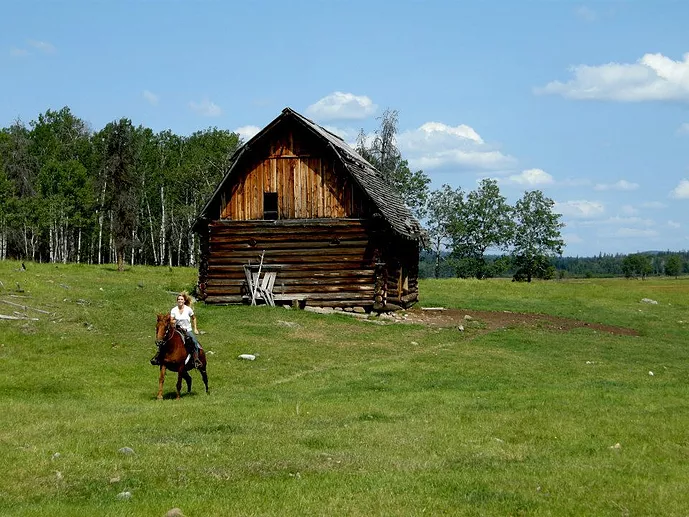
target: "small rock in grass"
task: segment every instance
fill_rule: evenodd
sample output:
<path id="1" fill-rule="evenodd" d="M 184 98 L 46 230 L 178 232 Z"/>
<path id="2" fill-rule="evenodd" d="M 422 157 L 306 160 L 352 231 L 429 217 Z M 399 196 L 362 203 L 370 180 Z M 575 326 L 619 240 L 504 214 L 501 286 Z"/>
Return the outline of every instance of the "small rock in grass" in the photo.
<path id="1" fill-rule="evenodd" d="M 641 303 L 656 304 L 658 304 L 658 302 L 654 300 L 647 298 L 643 298 L 642 300 L 641 298 Z"/>
<path id="2" fill-rule="evenodd" d="M 131 499 L 132 495 L 131 492 L 127 491 L 125 491 L 118 494 L 117 494 L 116 498 L 119 500 L 127 500 Z"/>
<path id="3" fill-rule="evenodd" d="M 109 483 L 112 484 L 118 483 L 120 481 L 120 477 L 118 476 L 116 476 L 109 479 Z"/>
<path id="4" fill-rule="evenodd" d="M 411 341 L 411 345 L 417 346 L 418 344 L 419 343 L 415 341 Z"/>
<path id="5" fill-rule="evenodd" d="M 253 354 L 240 354 L 238 357 L 239 359 L 248 360 L 252 361 L 256 359 L 256 356 Z"/>
<path id="6" fill-rule="evenodd" d="M 54 460 L 59 459 L 61 455 L 59 452 L 56 452 L 52 455 L 51 459 Z"/>
<path id="7" fill-rule="evenodd" d="M 128 447 L 123 447 L 118 450 L 121 454 L 127 455 L 131 455 L 136 453 L 135 452 L 132 448 Z"/>
<path id="8" fill-rule="evenodd" d="M 618 450 L 622 448 L 621 444 L 619 442 L 615 444 L 611 446 L 610 445 L 610 449 L 613 449 Z"/>
<path id="9" fill-rule="evenodd" d="M 457 331 L 458 330 L 462 332 L 465 330 L 463 325 L 458 325 L 457 327 Z"/>
<path id="10" fill-rule="evenodd" d="M 652 371 L 650 371 L 648 372 L 649 376 L 654 376 L 654 372 Z"/>
<path id="11" fill-rule="evenodd" d="M 465 315 L 464 318 L 465 320 L 469 321 L 473 320 L 473 317 L 469 315 Z"/>
<path id="12" fill-rule="evenodd" d="M 184 513 L 183 515 L 181 508 L 171 508 L 165 515 L 165 517 L 184 517 Z"/>

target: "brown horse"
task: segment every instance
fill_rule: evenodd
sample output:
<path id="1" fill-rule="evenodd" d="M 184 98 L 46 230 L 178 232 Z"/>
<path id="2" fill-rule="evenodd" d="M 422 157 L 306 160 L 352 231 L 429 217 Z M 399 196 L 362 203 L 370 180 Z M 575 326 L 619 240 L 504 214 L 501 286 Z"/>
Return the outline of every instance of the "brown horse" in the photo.
<path id="1" fill-rule="evenodd" d="M 176 385 L 176 398 L 179 400 L 183 379 L 187 382 L 187 393 L 191 392 L 192 379 L 188 371 L 195 368 L 194 361 L 190 360 L 185 364 L 188 353 L 186 349 L 183 334 L 172 325 L 170 314 L 158 314 L 156 328 L 156 344 L 158 351 L 151 360 L 151 364 L 160 366 L 159 387 L 157 398 L 162 400 L 163 394 L 163 387 L 166 370 L 170 370 L 179 373 Z M 204 350 L 200 348 L 199 356 L 202 366 L 198 368 L 208 394 L 208 379 L 206 369 L 207 362 Z"/>

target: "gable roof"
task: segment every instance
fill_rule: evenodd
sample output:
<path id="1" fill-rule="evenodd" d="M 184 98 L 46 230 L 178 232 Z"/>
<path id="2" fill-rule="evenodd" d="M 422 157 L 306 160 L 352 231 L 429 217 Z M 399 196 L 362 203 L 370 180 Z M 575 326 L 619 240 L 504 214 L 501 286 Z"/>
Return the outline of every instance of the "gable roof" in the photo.
<path id="1" fill-rule="evenodd" d="M 235 152 L 232 158 L 229 169 L 209 200 L 203 208 L 194 226 L 195 230 L 202 221 L 210 219 L 217 208 L 220 200 L 220 195 L 241 158 L 251 147 L 253 143 L 260 139 L 280 122 L 289 117 L 297 121 L 303 126 L 309 130 L 331 149 L 364 193 L 369 197 L 385 220 L 396 233 L 408 239 L 425 241 L 426 235 L 424 230 L 394 188 L 386 182 L 381 173 L 342 139 L 288 107 L 283 110 L 281 114 Z"/>

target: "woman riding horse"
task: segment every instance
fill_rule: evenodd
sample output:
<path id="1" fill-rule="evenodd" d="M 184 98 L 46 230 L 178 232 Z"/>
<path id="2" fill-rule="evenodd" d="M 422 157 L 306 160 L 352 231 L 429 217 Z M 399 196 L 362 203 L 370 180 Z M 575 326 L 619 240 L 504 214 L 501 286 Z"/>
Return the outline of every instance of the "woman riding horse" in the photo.
<path id="1" fill-rule="evenodd" d="M 188 372 L 195 368 L 199 370 L 207 392 L 209 392 L 206 368 L 206 357 L 203 349 L 199 349 L 199 367 L 188 360 L 188 354 L 185 342 L 185 337 L 175 324 L 170 314 L 158 314 L 156 328 L 156 345 L 158 349 L 157 354 L 150 360 L 151 364 L 160 366 L 159 387 L 157 398 L 163 399 L 163 387 L 166 370 L 170 370 L 179 373 L 176 385 L 176 398 L 179 399 L 183 379 L 187 384 L 187 391 L 191 393 L 192 379 Z"/>
<path id="2" fill-rule="evenodd" d="M 187 362 L 193 356 L 195 367 L 199 368 L 201 364 L 199 356 L 200 345 L 196 337 L 198 333 L 197 322 L 196 316 L 191 306 L 192 302 L 191 297 L 185 292 L 180 292 L 177 297 L 177 305 L 171 309 L 170 314 L 173 319 L 173 325 L 179 326 L 185 333 L 192 343 L 190 355 L 186 360 Z"/>

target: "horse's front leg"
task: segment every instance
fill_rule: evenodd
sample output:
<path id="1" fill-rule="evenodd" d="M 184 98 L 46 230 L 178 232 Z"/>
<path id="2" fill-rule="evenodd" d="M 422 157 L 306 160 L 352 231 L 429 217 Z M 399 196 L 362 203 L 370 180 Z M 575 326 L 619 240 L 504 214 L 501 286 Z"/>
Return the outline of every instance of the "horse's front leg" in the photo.
<path id="1" fill-rule="evenodd" d="M 163 365 L 161 365 L 160 368 L 159 383 L 159 387 L 157 395 L 157 399 L 160 400 L 163 398 L 163 386 L 165 377 L 166 367 Z"/>

